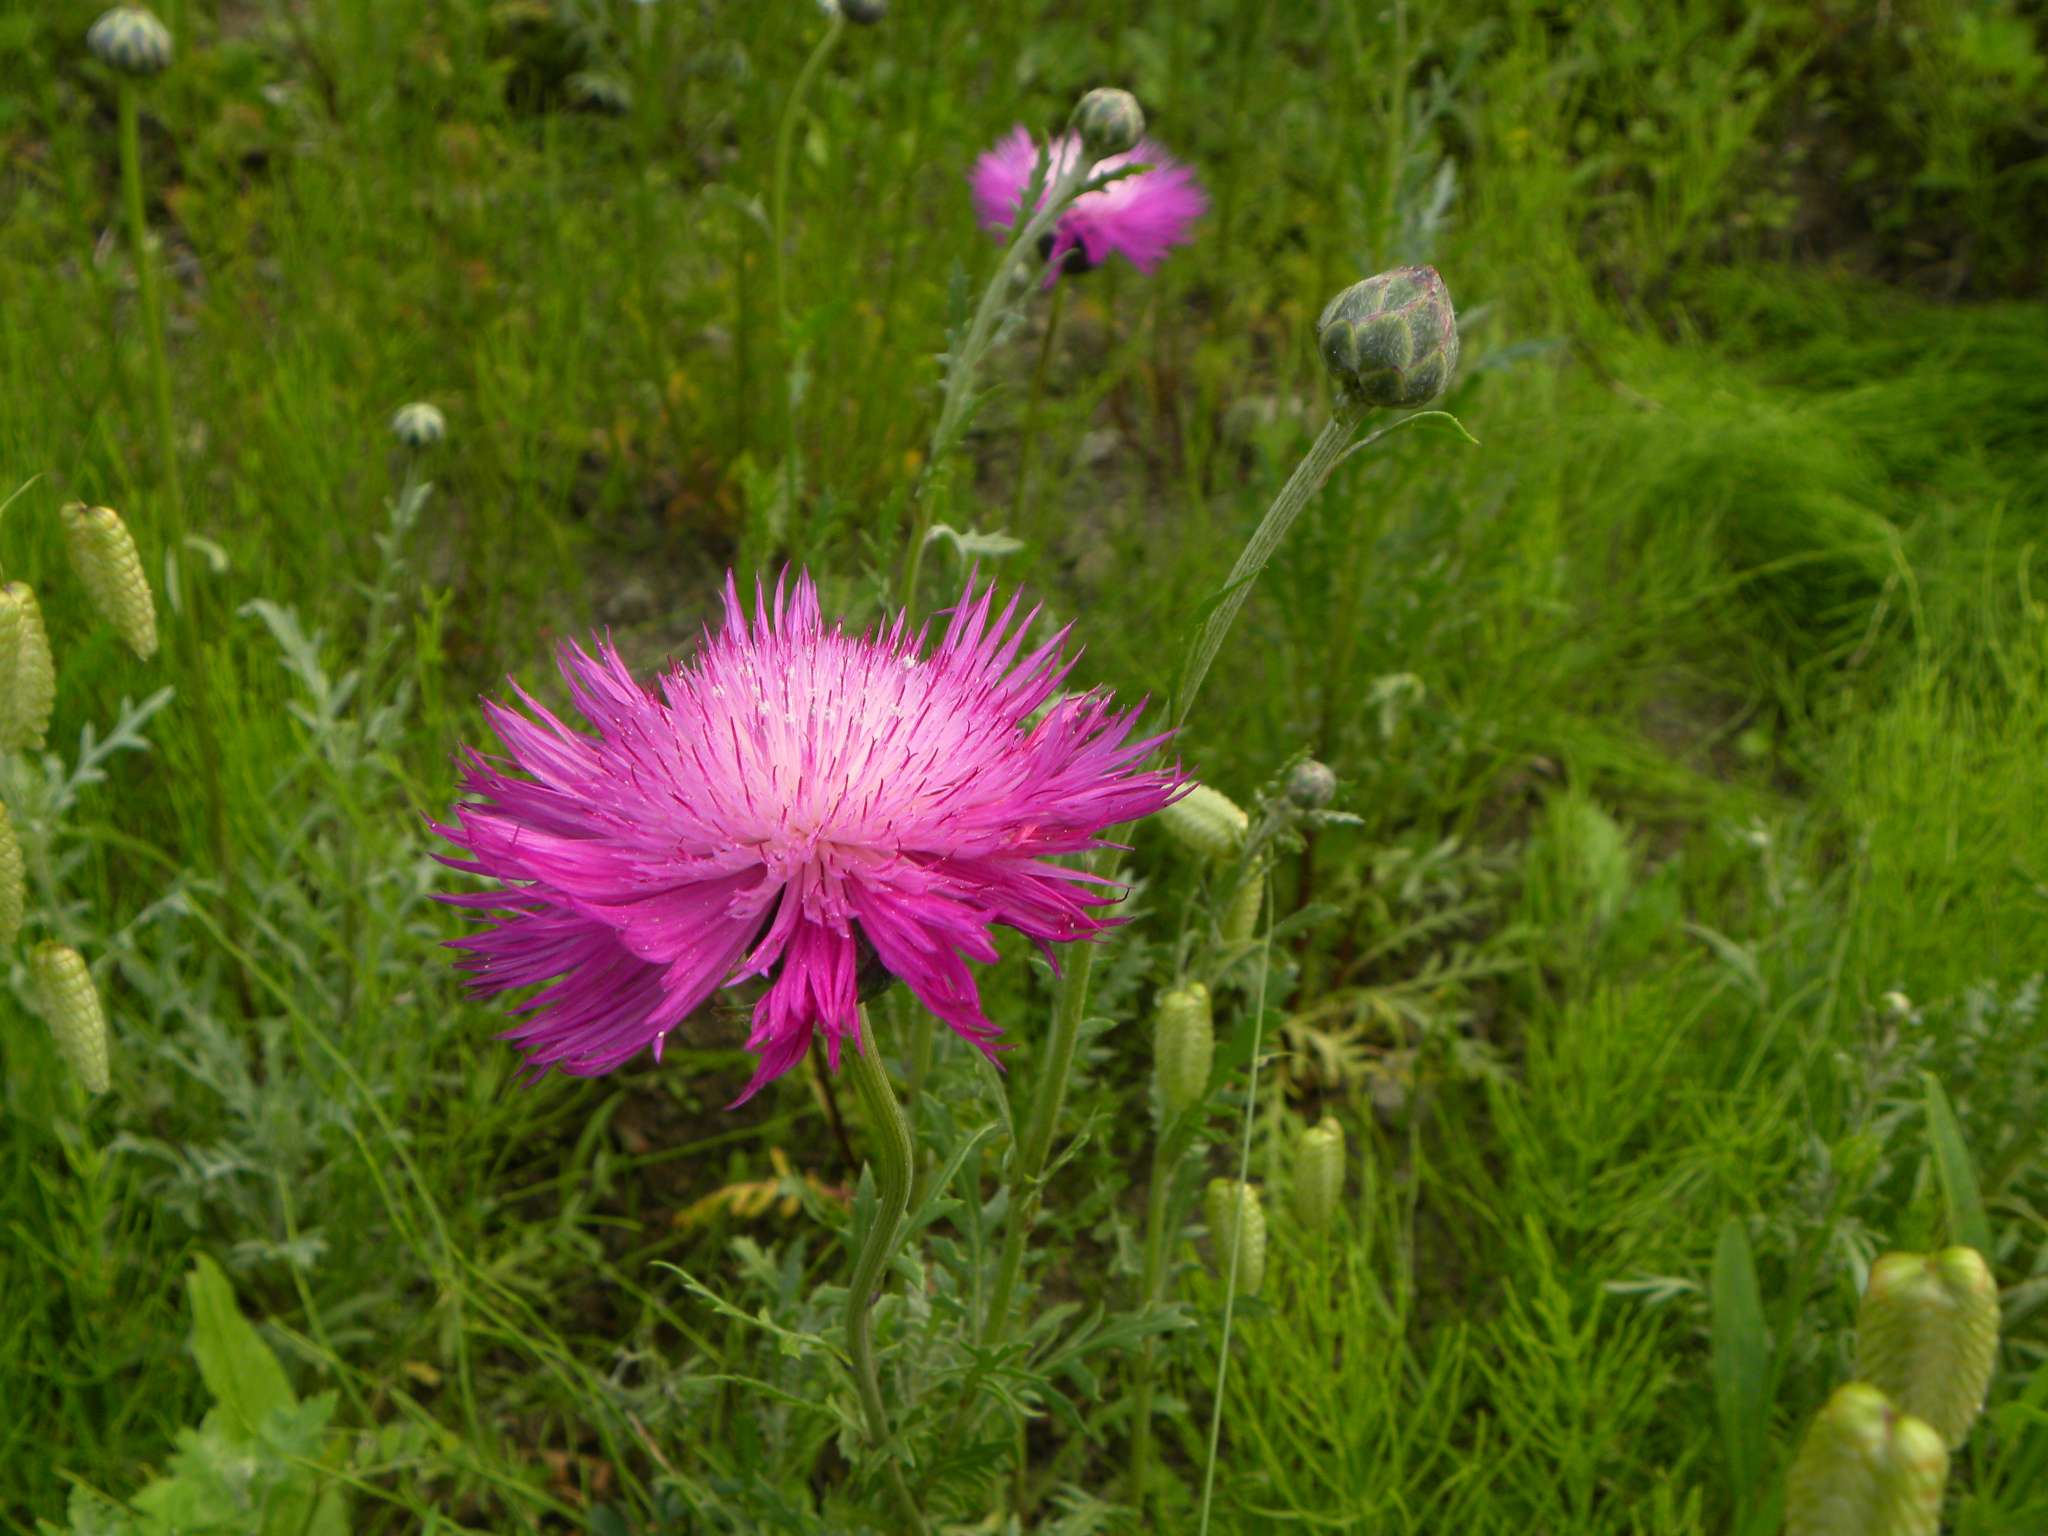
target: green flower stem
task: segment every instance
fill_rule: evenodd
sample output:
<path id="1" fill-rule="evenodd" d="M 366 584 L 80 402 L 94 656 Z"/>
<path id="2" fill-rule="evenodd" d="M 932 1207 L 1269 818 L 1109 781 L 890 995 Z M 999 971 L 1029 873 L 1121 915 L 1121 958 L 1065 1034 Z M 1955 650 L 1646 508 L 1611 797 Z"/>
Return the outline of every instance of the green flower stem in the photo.
<path id="1" fill-rule="evenodd" d="M 1085 1011 L 1096 945 L 1084 942 L 1073 946 L 1057 1003 L 1047 1053 L 1036 1078 L 1029 1116 L 1013 1156 L 1008 1218 L 997 1276 L 983 1320 L 982 1341 L 985 1348 L 1000 1342 L 1012 1320 L 1011 1300 L 1021 1271 L 1024 1249 L 1042 1203 L 1042 1177 L 1049 1157 L 1077 1045 L 1080 1023 Z"/>
<path id="2" fill-rule="evenodd" d="M 846 1331 L 855 1383 L 875 1451 L 883 1458 L 884 1472 L 907 1533 L 923 1536 L 929 1528 L 904 1478 L 896 1455 L 887 1410 L 881 1395 L 873 1348 L 870 1313 L 875 1294 L 900 1243 L 911 1185 L 913 1144 L 910 1128 L 891 1086 L 863 1006 L 858 1013 L 859 1035 L 847 1066 L 876 1143 L 872 1160 L 878 1200 L 874 1224 L 863 1236 L 848 1284 Z"/>
<path id="3" fill-rule="evenodd" d="M 976 377 L 1017 274 L 1019 257 L 1049 231 L 1086 179 L 1090 169 L 1085 156 L 1076 155 L 1073 164 L 1053 180 L 1042 206 L 1025 222 L 1002 255 L 956 354 L 949 361 L 941 408 L 913 499 L 915 510 L 899 594 L 899 608 L 912 609 L 924 552 L 933 516 L 930 481 L 963 435 Z"/>
<path id="4" fill-rule="evenodd" d="M 118 91 L 119 140 L 124 202 L 140 296 L 142 323 L 150 373 L 159 450 L 171 511 L 166 542 L 175 549 L 181 546 L 184 532 L 184 504 L 172 408 L 172 395 L 165 347 L 162 302 L 155 266 L 149 251 L 141 172 L 138 92 L 134 83 L 124 77 Z"/>
<path id="5" fill-rule="evenodd" d="M 787 211 L 789 172 L 794 133 L 801 105 L 846 28 L 844 19 L 835 8 L 824 33 L 803 66 L 785 102 L 777 132 L 771 193 L 772 215 L 772 257 L 779 345 L 784 366 L 785 392 L 784 515 L 794 513 L 797 448 L 797 400 L 790 382 L 796 363 L 788 296 L 787 265 Z"/>
<path id="6" fill-rule="evenodd" d="M 1029 484 L 1035 465 L 1039 408 L 1050 357 L 1061 321 L 1068 284 L 1060 281 L 1055 286 L 1046 326 L 1030 383 L 1025 412 L 1011 516 L 1012 525 L 1020 524 Z"/>
<path id="7" fill-rule="evenodd" d="M 1174 702 L 1173 721 L 1176 728 L 1184 725 L 1210 665 L 1249 594 L 1250 588 L 1306 505 L 1319 490 L 1344 454 L 1367 408 L 1341 399 L 1330 419 L 1278 495 L 1234 565 L 1225 584 L 1226 597 L 1213 609 L 1192 649 Z"/>
<path id="8" fill-rule="evenodd" d="M 1148 1201 L 1140 1300 L 1147 1308 L 1158 1301 L 1163 1292 L 1166 1249 L 1166 1231 L 1173 1184 L 1186 1149 L 1186 1116 L 1177 1117 L 1155 1142 Z M 1142 1525 L 1152 1440 L 1152 1407 L 1157 1347 L 1157 1335 L 1150 1335 L 1143 1342 L 1133 1382 L 1133 1409 L 1128 1498 Z"/>

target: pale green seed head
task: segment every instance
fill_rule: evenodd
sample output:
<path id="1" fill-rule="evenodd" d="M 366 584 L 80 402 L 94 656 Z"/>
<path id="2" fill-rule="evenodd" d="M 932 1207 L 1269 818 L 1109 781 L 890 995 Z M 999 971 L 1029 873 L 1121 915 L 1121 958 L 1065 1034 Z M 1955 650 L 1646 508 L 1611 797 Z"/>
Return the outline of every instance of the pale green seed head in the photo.
<path id="1" fill-rule="evenodd" d="M 1297 1220 L 1308 1231 L 1323 1232 L 1333 1224 L 1343 1199 L 1346 1170 L 1346 1147 L 1342 1126 L 1332 1117 L 1326 1116 L 1320 1123 L 1304 1132 L 1297 1147 L 1294 1180 L 1294 1201 Z"/>
<path id="2" fill-rule="evenodd" d="M 1250 821 L 1245 812 L 1224 794 L 1206 785 L 1198 784 L 1156 814 L 1160 823 L 1173 838 L 1199 857 L 1220 862 L 1234 857 L 1242 850 Z"/>
<path id="3" fill-rule="evenodd" d="M 1266 1262 L 1267 1226 L 1257 1187 L 1229 1179 L 1213 1179 L 1205 1191 L 1205 1219 L 1209 1230 L 1212 1256 L 1218 1276 L 1227 1282 L 1235 1265 L 1237 1294 L 1248 1296 L 1256 1294 L 1262 1285 Z"/>
<path id="4" fill-rule="evenodd" d="M 1214 1038 L 1212 1007 L 1209 990 L 1201 982 L 1191 982 L 1162 994 L 1158 1001 L 1155 1042 L 1155 1079 L 1162 1103 L 1169 1115 L 1182 1113 L 1199 1103 L 1206 1093 L 1213 1062 Z"/>
<path id="5" fill-rule="evenodd" d="M 1857 1375 L 1887 1393 L 1902 1410 L 1932 1426 L 1950 1447 L 1960 1446 L 1980 1411 L 1995 1367 L 1999 1334 L 1999 1304 L 1996 1284 L 1980 1254 L 1967 1247 L 1954 1247 L 1937 1254 L 1892 1253 L 1882 1256 L 1872 1268 L 1859 1312 Z"/>
<path id="6" fill-rule="evenodd" d="M 97 1096 L 110 1088 L 108 1034 L 101 1002 L 84 959 L 75 949 L 51 941 L 38 945 L 29 962 L 43 1012 L 60 1049 L 88 1091 Z"/>
<path id="7" fill-rule="evenodd" d="M 1809 1428 L 1787 1478 L 1786 1536 L 1936 1536 L 1949 1457 L 1938 1433 L 1922 1421 L 1901 1412 L 1878 1388 L 1858 1381 L 1839 1388 Z"/>

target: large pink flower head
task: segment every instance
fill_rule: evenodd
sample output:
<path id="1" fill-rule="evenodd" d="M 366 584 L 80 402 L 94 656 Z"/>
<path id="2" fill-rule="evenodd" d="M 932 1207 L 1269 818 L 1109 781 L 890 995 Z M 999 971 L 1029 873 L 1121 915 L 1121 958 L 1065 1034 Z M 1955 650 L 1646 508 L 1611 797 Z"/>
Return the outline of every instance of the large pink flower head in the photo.
<path id="1" fill-rule="evenodd" d="M 1207 199 L 1191 169 L 1173 159 L 1155 140 L 1143 139 L 1129 152 L 1104 158 L 1091 167 L 1091 176 L 1132 164 L 1151 167 L 1077 197 L 1060 216 L 1046 254 L 1048 287 L 1065 268 L 1068 253 L 1078 249 L 1088 268 L 1102 264 L 1112 252 L 1121 253 L 1143 272 L 1155 269 L 1173 246 L 1188 242 L 1192 223 L 1207 210 Z M 1020 125 L 977 160 L 969 178 L 980 224 L 998 235 L 1015 224 L 1041 151 L 1028 130 Z M 1051 141 L 1047 185 L 1072 166 L 1082 151 L 1079 135 L 1069 132 Z"/>
<path id="2" fill-rule="evenodd" d="M 1117 711 L 1106 691 L 1052 698 L 1069 670 L 1064 631 L 1019 657 L 1035 610 L 1019 620 L 1016 596 L 992 618 L 994 590 L 969 583 L 935 651 L 904 620 L 856 637 L 822 620 L 814 584 L 803 575 L 756 597 L 750 620 L 728 576 L 722 630 L 651 686 L 636 681 L 613 648 L 563 646 L 558 663 L 591 733 L 567 725 L 518 689 L 516 704 L 484 704 L 506 759 L 466 753 L 462 800 L 439 832 L 467 853 L 444 862 L 504 884 L 444 899 L 491 914 L 488 928 L 455 941 L 482 994 L 539 986 L 511 1031 L 533 1068 L 596 1076 L 651 1048 L 720 986 L 758 975 L 774 978 L 754 1008 L 748 1045 L 760 1064 L 742 1099 L 798 1062 L 820 1028 L 836 1068 L 841 1040 L 855 1036 L 860 973 L 877 965 L 904 981 L 933 1013 L 988 1052 L 1000 1031 L 984 1016 L 967 960 L 994 961 L 991 926 L 1004 923 L 1042 944 L 1085 938 L 1108 926 L 1093 910 L 1117 899 L 1108 882 L 1048 858 L 1101 846 L 1103 829 L 1154 812 L 1176 795 L 1180 774 L 1139 766 L 1165 737 L 1131 739 L 1138 710 Z"/>

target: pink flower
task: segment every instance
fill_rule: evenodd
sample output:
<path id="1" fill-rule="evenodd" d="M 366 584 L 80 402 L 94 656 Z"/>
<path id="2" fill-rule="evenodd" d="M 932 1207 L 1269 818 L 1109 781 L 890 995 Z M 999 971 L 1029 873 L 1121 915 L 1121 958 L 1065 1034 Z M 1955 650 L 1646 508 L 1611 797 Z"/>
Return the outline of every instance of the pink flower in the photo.
<path id="1" fill-rule="evenodd" d="M 742 1100 L 799 1061 L 821 1027 L 835 1068 L 841 1041 L 854 1035 L 860 974 L 875 963 L 902 979 L 935 1015 L 991 1054 L 1000 1030 L 984 1016 L 967 960 L 996 960 L 990 929 L 999 922 L 1049 945 L 1089 937 L 1109 925 L 1092 911 L 1119 898 L 1108 881 L 1048 859 L 1100 846 L 1103 829 L 1156 811 L 1179 791 L 1179 772 L 1138 767 L 1165 737 L 1130 740 L 1138 710 L 1116 711 L 1106 691 L 1052 698 L 1072 665 L 1063 652 L 1066 630 L 1019 658 L 1035 609 L 1018 622 L 1016 596 L 991 620 L 993 592 L 969 582 L 941 643 L 929 656 L 903 620 L 856 638 L 823 622 L 809 577 L 745 610 L 729 575 L 723 629 L 649 687 L 635 680 L 613 648 L 563 646 L 558 660 L 575 705 L 596 733 L 572 729 L 515 686 L 517 705 L 484 704 L 508 761 L 466 752 L 462 800 L 439 832 L 468 854 L 443 861 L 504 885 L 443 899 L 491 914 L 490 927 L 456 941 L 480 994 L 541 986 L 517 1007 L 528 1016 L 509 1032 L 533 1068 L 596 1076 L 653 1047 L 720 986 L 756 975 L 774 978 L 754 1009 L 748 1047 L 760 1062 Z"/>
<path id="2" fill-rule="evenodd" d="M 1076 198 L 1058 219 L 1053 240 L 1046 251 L 1048 287 L 1065 267 L 1066 254 L 1078 248 L 1090 268 L 1118 251 L 1142 271 L 1154 270 L 1172 247 L 1189 241 L 1191 224 L 1207 210 L 1207 199 L 1191 169 L 1177 162 L 1154 141 L 1145 139 L 1129 152 L 1103 159 L 1091 168 L 1091 175 L 1138 163 L 1152 167 Z M 1029 131 L 1020 125 L 977 160 L 969 179 L 981 225 L 1000 235 L 1015 223 L 1040 152 Z M 1079 136 L 1068 132 L 1052 142 L 1047 184 L 1071 166 L 1081 151 Z"/>

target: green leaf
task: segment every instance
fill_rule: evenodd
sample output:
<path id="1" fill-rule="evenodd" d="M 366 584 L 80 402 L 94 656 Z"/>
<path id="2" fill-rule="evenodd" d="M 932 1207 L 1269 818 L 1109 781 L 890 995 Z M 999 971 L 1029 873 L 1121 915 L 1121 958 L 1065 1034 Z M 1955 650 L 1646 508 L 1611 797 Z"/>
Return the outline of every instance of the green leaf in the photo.
<path id="1" fill-rule="evenodd" d="M 190 1343 L 208 1390 L 247 1436 L 256 1436 L 272 1409 L 293 1409 L 297 1402 L 282 1367 L 251 1324 L 241 1315 L 226 1277 L 209 1257 L 197 1254 L 187 1284 L 194 1325 Z"/>
<path id="2" fill-rule="evenodd" d="M 1923 1073 L 1926 1086 L 1925 1105 L 1929 1138 L 1947 1216 L 1950 1242 L 1973 1248 L 1988 1259 L 1992 1252 L 1991 1236 L 1974 1167 L 1946 1092 L 1933 1073 Z"/>
<path id="3" fill-rule="evenodd" d="M 1737 1505 L 1748 1507 L 1756 1496 L 1762 1472 L 1768 1395 L 1769 1344 L 1752 1250 L 1742 1220 L 1730 1217 L 1718 1236 L 1710 1290 L 1713 1376 L 1716 1402 Z"/>

